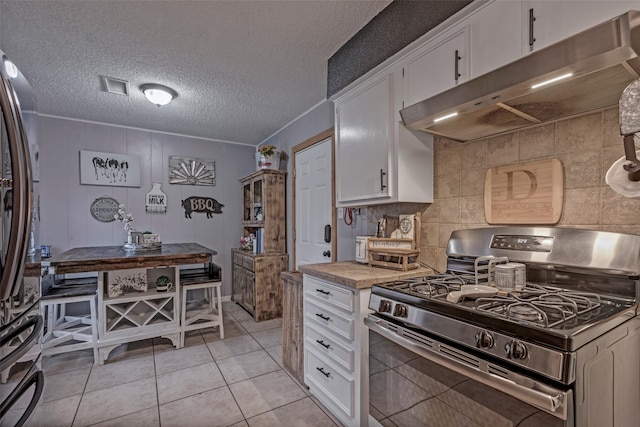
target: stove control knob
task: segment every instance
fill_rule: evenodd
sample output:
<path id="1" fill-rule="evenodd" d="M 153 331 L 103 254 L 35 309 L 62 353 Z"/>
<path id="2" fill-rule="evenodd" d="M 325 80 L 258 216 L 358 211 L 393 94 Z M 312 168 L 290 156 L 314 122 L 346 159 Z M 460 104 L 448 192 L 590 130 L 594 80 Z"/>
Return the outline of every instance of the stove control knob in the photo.
<path id="1" fill-rule="evenodd" d="M 476 332 L 475 338 L 476 342 L 476 346 L 479 348 L 488 349 L 494 347 L 495 343 L 493 335 L 486 331 L 482 331 L 477 333 Z"/>
<path id="2" fill-rule="evenodd" d="M 397 317 L 407 317 L 407 312 L 408 314 L 407 308 L 408 307 L 402 304 L 396 304 L 393 313 L 393 315 Z"/>
<path id="3" fill-rule="evenodd" d="M 379 306 L 378 311 L 382 313 L 388 312 L 389 314 L 391 311 L 391 302 L 388 300 L 381 300 L 379 304 Z"/>
<path id="4" fill-rule="evenodd" d="M 526 359 L 528 355 L 527 347 L 521 342 L 517 340 L 512 340 L 505 345 L 505 349 L 507 357 L 514 359 Z"/>

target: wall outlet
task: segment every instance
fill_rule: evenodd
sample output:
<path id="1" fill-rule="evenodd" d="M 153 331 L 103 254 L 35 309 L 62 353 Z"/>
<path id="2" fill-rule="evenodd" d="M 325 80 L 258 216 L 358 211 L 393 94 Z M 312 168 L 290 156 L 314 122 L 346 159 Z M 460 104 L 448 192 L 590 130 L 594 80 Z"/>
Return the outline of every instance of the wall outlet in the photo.
<path id="1" fill-rule="evenodd" d="M 343 219 L 344 217 L 344 208 L 338 208 L 338 219 Z"/>

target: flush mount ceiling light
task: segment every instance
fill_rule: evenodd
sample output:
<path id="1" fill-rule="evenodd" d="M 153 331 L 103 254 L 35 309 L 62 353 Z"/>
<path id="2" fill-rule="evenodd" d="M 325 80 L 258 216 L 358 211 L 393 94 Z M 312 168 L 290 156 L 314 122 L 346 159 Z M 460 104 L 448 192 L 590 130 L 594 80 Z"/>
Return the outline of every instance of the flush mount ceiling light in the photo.
<path id="1" fill-rule="evenodd" d="M 156 84 L 143 84 L 140 88 L 145 95 L 148 100 L 159 107 L 167 104 L 173 100 L 178 95 L 176 91 L 168 87 L 162 85 Z"/>

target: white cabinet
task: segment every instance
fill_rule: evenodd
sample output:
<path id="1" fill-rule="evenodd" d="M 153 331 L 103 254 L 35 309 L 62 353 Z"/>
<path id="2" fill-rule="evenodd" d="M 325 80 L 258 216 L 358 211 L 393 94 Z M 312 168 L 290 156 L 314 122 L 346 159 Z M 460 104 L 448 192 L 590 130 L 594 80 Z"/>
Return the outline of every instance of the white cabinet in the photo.
<path id="1" fill-rule="evenodd" d="M 514 61 L 521 57 L 521 6 L 519 1 L 512 1 L 496 0 L 479 9 L 465 20 L 469 33 L 469 72 L 470 78 L 474 78 Z"/>
<path id="2" fill-rule="evenodd" d="M 336 173 L 338 202 L 360 202 L 364 200 L 389 197 L 388 179 L 390 154 L 393 135 L 393 99 L 394 75 L 390 73 L 382 73 L 381 75 L 368 81 L 336 102 Z"/>
<path id="3" fill-rule="evenodd" d="M 451 88 L 468 79 L 468 34 L 466 26 L 448 32 L 423 46 L 410 55 L 403 61 L 404 81 L 403 87 L 404 97 L 404 105 L 409 106 Z"/>
<path id="4" fill-rule="evenodd" d="M 370 295 L 370 289 L 359 290 L 345 287 L 304 274 L 303 278 L 304 348 L 304 380 L 311 393 L 346 426 L 358 426 L 367 425 L 369 409 L 368 386 L 368 352 L 360 350 L 368 348 L 368 332 L 363 319 L 369 312 L 367 307 Z"/>
<path id="5" fill-rule="evenodd" d="M 559 0 L 555 1 L 541 0 L 523 0 L 521 5 L 522 9 L 521 17 L 522 27 L 522 50 L 523 54 L 542 48 L 606 21 L 630 10 L 640 10 L 640 1 L 590 0 Z"/>
<path id="6" fill-rule="evenodd" d="M 406 130 L 400 121 L 399 114 L 402 104 L 402 76 L 400 67 L 383 70 L 345 94 L 335 101 L 336 151 L 336 181 L 337 207 L 362 206 L 398 202 L 430 203 L 433 199 L 433 141 L 431 135 L 421 132 L 413 132 Z"/>

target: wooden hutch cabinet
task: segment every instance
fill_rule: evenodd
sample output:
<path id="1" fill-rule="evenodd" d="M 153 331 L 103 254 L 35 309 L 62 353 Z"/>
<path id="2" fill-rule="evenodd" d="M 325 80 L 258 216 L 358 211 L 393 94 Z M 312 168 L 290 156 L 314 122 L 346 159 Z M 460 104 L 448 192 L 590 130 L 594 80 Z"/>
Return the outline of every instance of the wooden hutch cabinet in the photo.
<path id="1" fill-rule="evenodd" d="M 264 169 L 240 179 L 243 199 L 242 208 L 242 216 L 243 235 L 247 236 L 252 233 L 260 239 L 254 242 L 254 249 L 232 249 L 232 298 L 254 316 L 256 322 L 280 317 L 282 313 L 282 290 L 280 273 L 288 269 L 288 256 L 286 252 L 286 226 L 285 183 L 286 171 Z"/>

